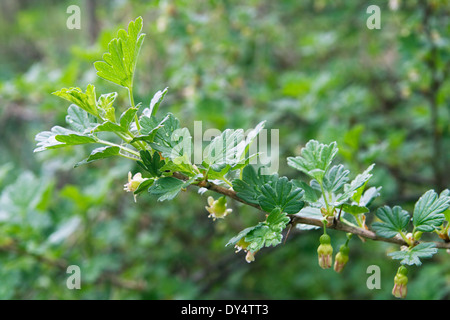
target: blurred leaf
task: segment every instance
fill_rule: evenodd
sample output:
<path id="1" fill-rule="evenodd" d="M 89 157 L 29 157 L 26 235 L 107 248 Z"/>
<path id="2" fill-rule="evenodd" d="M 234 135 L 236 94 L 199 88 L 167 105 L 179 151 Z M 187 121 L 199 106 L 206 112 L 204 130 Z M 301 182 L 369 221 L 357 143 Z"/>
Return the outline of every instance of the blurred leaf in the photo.
<path id="1" fill-rule="evenodd" d="M 58 226 L 57 230 L 50 235 L 47 240 L 50 244 L 57 244 L 63 241 L 73 234 L 81 223 L 81 219 L 79 217 L 75 216 L 66 221 L 59 226 Z"/>

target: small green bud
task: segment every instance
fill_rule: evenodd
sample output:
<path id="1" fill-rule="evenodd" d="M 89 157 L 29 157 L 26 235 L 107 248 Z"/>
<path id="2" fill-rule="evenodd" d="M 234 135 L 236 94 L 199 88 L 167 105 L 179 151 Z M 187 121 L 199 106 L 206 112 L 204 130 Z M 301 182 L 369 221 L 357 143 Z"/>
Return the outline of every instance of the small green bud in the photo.
<path id="1" fill-rule="evenodd" d="M 416 241 L 420 239 L 423 233 L 424 232 L 419 231 L 415 231 L 417 232 L 414 232 L 413 237 L 415 241 L 416 239 Z"/>
<path id="2" fill-rule="evenodd" d="M 237 242 L 235 246 L 236 250 L 236 253 L 242 250 L 244 250 L 245 253 L 246 251 L 246 255 L 245 260 L 249 263 L 253 262 L 255 259 L 255 255 L 257 252 L 258 251 L 252 252 L 247 249 L 250 244 L 249 242 L 245 241 L 245 237 L 243 237 Z"/>
<path id="3" fill-rule="evenodd" d="M 339 251 L 336 255 L 335 259 L 334 270 L 339 273 L 340 272 L 343 270 L 349 259 L 349 247 L 345 244 L 341 246 Z"/>
<path id="4" fill-rule="evenodd" d="M 329 244 L 331 243 L 331 239 L 329 235 L 328 234 L 324 234 L 319 238 L 320 244 L 326 245 L 324 244 Z"/>
<path id="5" fill-rule="evenodd" d="M 393 286 L 392 294 L 397 298 L 405 298 L 407 294 L 407 286 L 408 280 L 407 275 L 408 271 L 406 267 L 402 265 L 398 269 L 397 273 L 394 278 L 394 288 Z"/>

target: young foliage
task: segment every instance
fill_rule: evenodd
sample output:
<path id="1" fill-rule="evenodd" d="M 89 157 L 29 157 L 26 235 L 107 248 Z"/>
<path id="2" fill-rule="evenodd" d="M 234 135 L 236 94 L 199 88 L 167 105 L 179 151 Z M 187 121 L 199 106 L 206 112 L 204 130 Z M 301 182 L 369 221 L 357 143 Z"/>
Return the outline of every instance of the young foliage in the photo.
<path id="1" fill-rule="evenodd" d="M 89 84 L 84 93 L 79 87 L 74 87 L 67 89 L 62 89 L 52 94 L 73 103 L 90 114 L 97 117 L 99 114 L 97 107 L 95 88 L 93 85 Z"/>
<path id="2" fill-rule="evenodd" d="M 331 204 L 336 207 L 343 204 L 347 201 L 356 193 L 358 189 L 364 185 L 372 176 L 371 172 L 374 166 L 374 164 L 372 164 L 362 173 L 356 176 L 357 177 L 353 180 L 352 180 L 350 184 L 345 184 L 344 187 L 344 191 L 342 194 L 338 195 L 334 202 Z"/>
<path id="3" fill-rule="evenodd" d="M 76 105 L 71 105 L 68 109 L 68 114 L 66 117 L 66 122 L 73 129 L 69 129 L 59 126 L 55 126 L 49 131 L 44 131 L 37 134 L 35 138 L 37 144 L 37 148 L 35 148 L 34 152 L 38 152 L 46 150 L 75 145 L 95 143 L 97 138 L 93 135 L 92 131 L 95 126 L 91 121 L 87 112 Z"/>
<path id="4" fill-rule="evenodd" d="M 328 145 L 322 144 L 315 140 L 310 140 L 302 150 L 300 156 L 296 157 L 288 157 L 287 160 L 288 165 L 300 171 L 317 180 L 321 183 L 325 174 L 336 155 L 338 151 L 337 144 L 336 142 L 333 142 Z"/>
<path id="5" fill-rule="evenodd" d="M 143 25 L 142 17 L 138 17 L 135 21 L 131 21 L 128 26 L 128 32 L 123 29 L 118 30 L 118 37 L 112 40 L 111 41 L 108 46 L 109 51 L 103 55 L 103 61 L 98 61 L 94 63 L 94 66 L 97 71 L 97 76 L 126 88 L 132 90 L 134 74 L 138 55 L 144 40 L 145 34 L 141 33 Z"/>
<path id="6" fill-rule="evenodd" d="M 399 206 L 395 206 L 391 209 L 388 205 L 378 209 L 375 215 L 383 222 L 376 222 L 372 224 L 373 229 L 375 230 L 377 234 L 383 237 L 391 238 L 404 231 L 405 231 L 411 219 L 411 218 L 408 212 L 404 210 Z"/>
<path id="7" fill-rule="evenodd" d="M 118 37 L 109 43 L 109 51 L 103 55 L 103 60 L 94 63 L 98 76 L 128 89 L 131 106 L 124 110 L 117 121 L 113 104 L 117 97 L 117 92 L 102 94 L 97 100 L 94 85 L 88 85 L 85 92 L 78 88 L 61 89 L 53 94 L 72 103 L 67 110 L 66 122 L 71 129 L 57 126 L 36 135 L 37 146 L 35 152 L 68 146 L 94 143 L 103 145 L 96 148 L 74 167 L 115 156 L 120 156 L 136 161 L 143 173 L 128 174 L 128 183 L 124 185 L 124 190 L 133 193 L 134 198 L 146 190 L 160 201 L 172 200 L 183 190 L 192 185 L 210 189 L 224 195 L 217 200 L 209 196 L 206 209 L 213 218 L 224 218 L 232 211 L 226 207 L 226 195 L 268 213 L 265 220 L 241 231 L 227 243 L 243 249 L 251 254 L 246 257 L 247 262 L 253 261 L 255 253 L 265 247 L 278 245 L 283 239 L 283 231 L 289 223 L 295 224 L 294 217 L 312 220 L 309 224 L 297 224 L 302 230 L 311 230 L 323 224 L 324 232 L 327 226 L 342 230 L 349 230 L 367 238 L 366 216 L 374 199 L 380 195 L 380 187 L 366 188 L 372 175 L 374 163 L 350 181 L 350 171 L 341 164 L 331 166 L 338 153 L 337 143 L 323 144 L 315 140 L 309 141 L 301 151 L 300 156 L 287 158 L 287 164 L 306 175 L 309 181 L 291 180 L 278 174 L 264 175 L 261 167 L 257 171 L 249 162 L 257 155 L 251 147 L 256 138 L 264 128 L 264 120 L 245 135 L 243 130 L 226 129 L 211 141 L 202 152 L 202 162 L 195 164 L 191 163 L 192 138 L 187 128 L 181 127 L 180 121 L 171 113 L 160 116 L 156 113 L 169 88 L 157 92 L 150 101 L 149 107 L 142 110 L 133 101 L 133 81 L 138 54 L 144 39 L 142 17 L 128 24 L 128 31 L 119 30 Z M 445 240 L 450 232 L 448 223 L 444 227 L 444 220 L 450 221 L 450 190 L 445 190 L 439 195 L 433 190 L 429 190 L 416 202 L 412 217 L 399 206 L 379 208 L 376 212 L 378 220 L 371 225 L 378 236 L 392 238 L 400 235 L 407 247 L 388 255 L 405 265 L 420 265 L 423 258 L 429 258 L 438 251 L 434 242 L 418 242 L 422 232 L 436 232 Z M 325 254 L 318 258 L 322 267 L 330 268 L 332 248 L 330 237 L 324 233 L 327 237 Z M 337 270 L 341 271 L 348 259 L 348 247 L 345 252 L 339 255 Z M 104 141 L 102 132 L 111 132 L 120 138 L 120 142 Z M 412 234 L 406 234 L 411 219 L 414 227 Z"/>
<path id="8" fill-rule="evenodd" d="M 95 161 L 107 158 L 118 155 L 120 151 L 120 148 L 116 146 L 108 146 L 104 147 L 101 147 L 94 149 L 88 157 L 74 165 L 75 168 L 81 165 L 87 164 Z"/>
<path id="9" fill-rule="evenodd" d="M 427 258 L 431 258 L 437 251 L 434 243 L 421 243 L 415 246 L 411 247 L 404 250 L 388 253 L 388 256 L 392 256 L 392 259 L 401 260 L 399 263 L 409 265 L 414 265 L 420 266 L 422 263 L 420 259 Z"/>
<path id="10" fill-rule="evenodd" d="M 242 238 L 245 241 L 246 245 L 245 249 L 253 253 L 255 253 L 264 247 L 275 246 L 281 243 L 283 237 L 282 232 L 290 220 L 278 207 L 270 213 L 265 221 L 260 223 L 255 226 L 244 229 L 237 235 L 231 239 L 229 241 L 226 245 L 235 245 L 239 243 Z"/>

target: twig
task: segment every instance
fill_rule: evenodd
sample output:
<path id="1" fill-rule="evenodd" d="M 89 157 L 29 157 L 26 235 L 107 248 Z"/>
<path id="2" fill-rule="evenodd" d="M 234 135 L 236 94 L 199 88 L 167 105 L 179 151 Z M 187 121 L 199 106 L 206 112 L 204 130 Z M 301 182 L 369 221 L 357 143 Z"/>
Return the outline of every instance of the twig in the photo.
<path id="1" fill-rule="evenodd" d="M 386 238 L 377 236 L 375 232 L 366 229 L 354 227 L 346 224 L 336 219 L 332 223 L 326 227 L 328 228 L 353 234 L 368 239 L 401 245 L 409 246 L 410 245 L 400 238 Z M 249 203 L 239 198 L 234 190 L 220 186 L 208 181 L 203 181 L 197 185 L 203 187 L 231 198 L 244 204 L 249 205 L 263 211 L 259 205 Z M 304 217 L 299 214 L 289 214 L 288 216 L 291 220 L 292 227 L 299 223 L 321 227 L 323 226 L 323 220 L 321 219 L 310 218 Z M 435 241 L 436 248 L 441 249 L 450 249 L 450 243 L 441 242 Z M 189 178 L 179 173 L 174 173 L 173 176 L 181 180 L 186 180 Z M 418 245 L 421 242 L 417 242 Z"/>

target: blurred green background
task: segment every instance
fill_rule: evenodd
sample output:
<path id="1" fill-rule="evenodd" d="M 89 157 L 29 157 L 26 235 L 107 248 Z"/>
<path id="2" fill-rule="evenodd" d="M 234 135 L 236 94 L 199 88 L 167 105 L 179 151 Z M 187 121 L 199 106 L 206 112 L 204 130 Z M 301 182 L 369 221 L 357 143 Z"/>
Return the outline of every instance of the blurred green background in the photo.
<path id="1" fill-rule="evenodd" d="M 2 0 L 0 7 L 0 299 L 390 299 L 397 263 L 385 255 L 396 246 L 353 238 L 350 244 L 350 261 L 342 274 L 320 269 L 317 262 L 318 231 L 292 231 L 284 245 L 259 251 L 253 264 L 245 263 L 244 255 L 224 246 L 231 237 L 264 218 L 259 211 L 228 201 L 234 213 L 223 221 L 212 221 L 204 207 L 211 192 L 199 196 L 193 187 L 173 201 L 160 203 L 148 195 L 139 196 L 137 205 L 123 189 L 128 171 L 137 172 L 136 164 L 120 159 L 107 160 L 73 169 L 72 165 L 85 157 L 89 150 L 75 147 L 34 154 L 34 135 L 57 124 L 63 126 L 68 105 L 50 93 L 65 87 L 84 87 L 92 82 L 100 93 L 119 91 L 116 109 L 127 106 L 126 92 L 95 76 L 93 62 L 101 59 L 109 41 L 133 19 L 142 15 L 146 37 L 137 66 L 135 100 L 147 105 L 156 91 L 170 87 L 161 109 L 172 112 L 190 129 L 196 121 L 203 120 L 203 128 L 253 128 L 260 120 L 267 120 L 266 128 L 280 129 L 280 174 L 294 179 L 299 174 L 287 167 L 285 157 L 296 155 L 309 139 L 339 143 L 339 158 L 354 175 L 375 161 L 376 167 L 370 186 L 382 186 L 381 196 L 371 207 L 371 211 L 384 204 L 398 204 L 409 210 L 421 194 L 432 188 L 438 191 L 450 187 L 450 3 L 446 0 L 409 0 L 361 1 L 339 0 L 159 1 L 107 0 L 61 1 Z M 424 261 L 424 266 L 410 268 L 407 299 L 450 299 L 450 255 L 441 249 L 432 259 Z M 381 30 L 371 30 L 366 27 L 367 6 L 377 4 L 381 10 Z M 81 290 L 69 290 L 66 286 L 68 264 L 81 267 Z M 66 28 L 67 7 L 74 4 L 81 8 L 81 30 Z M 368 290 L 366 284 L 370 264 L 381 267 L 381 289 Z M 345 233 L 330 232 L 336 250 L 345 240 Z"/>

